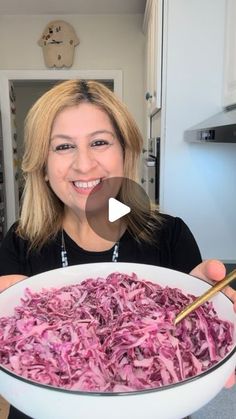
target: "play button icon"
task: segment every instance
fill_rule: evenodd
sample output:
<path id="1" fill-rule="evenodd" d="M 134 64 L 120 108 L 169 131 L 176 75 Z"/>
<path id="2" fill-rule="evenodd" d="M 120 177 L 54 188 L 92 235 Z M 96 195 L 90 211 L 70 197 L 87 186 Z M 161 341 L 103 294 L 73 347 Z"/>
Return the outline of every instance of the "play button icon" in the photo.
<path id="1" fill-rule="evenodd" d="M 110 222 L 114 222 L 127 214 L 131 211 L 130 207 L 122 203 L 116 199 L 114 198 L 109 198 L 108 209 L 108 218 Z"/>
<path id="2" fill-rule="evenodd" d="M 131 226 L 134 227 L 136 236 L 142 235 L 142 231 L 146 227 L 151 209 L 151 204 L 149 198 L 143 188 L 136 182 L 125 177 L 108 177 L 101 181 L 92 189 L 87 198 L 85 206 L 85 213 L 88 223 L 95 233 L 103 239 L 115 243 L 125 231 L 132 231 L 128 228 Z"/>

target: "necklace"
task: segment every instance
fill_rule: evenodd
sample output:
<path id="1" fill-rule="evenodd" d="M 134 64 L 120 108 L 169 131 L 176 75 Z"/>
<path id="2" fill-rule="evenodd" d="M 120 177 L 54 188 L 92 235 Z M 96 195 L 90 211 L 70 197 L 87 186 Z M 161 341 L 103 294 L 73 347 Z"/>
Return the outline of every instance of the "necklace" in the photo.
<path id="1" fill-rule="evenodd" d="M 64 233 L 62 229 L 61 236 L 61 263 L 62 267 L 67 267 L 68 265 L 68 259 L 67 252 L 65 244 Z M 118 261 L 119 251 L 119 241 L 115 243 L 112 256 L 112 262 L 116 262 Z"/>

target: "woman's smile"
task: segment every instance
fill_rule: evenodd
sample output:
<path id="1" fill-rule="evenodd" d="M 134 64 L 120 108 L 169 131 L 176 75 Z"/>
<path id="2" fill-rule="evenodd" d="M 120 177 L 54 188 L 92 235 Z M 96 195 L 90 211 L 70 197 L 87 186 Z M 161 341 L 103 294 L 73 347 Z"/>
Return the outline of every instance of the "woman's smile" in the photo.
<path id="1" fill-rule="evenodd" d="M 74 184 L 77 188 L 81 188 L 85 189 L 92 188 L 99 184 L 101 181 L 101 179 L 96 179 L 98 180 L 86 181 L 75 181 L 73 182 Z"/>
<path id="2" fill-rule="evenodd" d="M 97 180 L 83 181 L 74 181 L 72 182 L 77 192 L 84 195 L 89 195 L 92 193 L 96 192 L 101 189 L 102 185 L 101 186 L 102 180 L 103 179 L 95 179 Z"/>

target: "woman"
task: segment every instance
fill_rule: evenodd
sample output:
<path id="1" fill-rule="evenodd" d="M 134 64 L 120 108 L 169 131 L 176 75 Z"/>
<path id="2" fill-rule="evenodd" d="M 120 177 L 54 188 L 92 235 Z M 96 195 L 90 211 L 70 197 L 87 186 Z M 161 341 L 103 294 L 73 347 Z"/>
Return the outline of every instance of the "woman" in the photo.
<path id="1" fill-rule="evenodd" d="M 224 266 L 218 261 L 201 262 L 200 252 L 192 234 L 186 225 L 181 219 L 159 214 L 154 208 L 148 211 L 139 199 L 135 190 L 130 191 L 130 184 L 121 179 L 137 180 L 137 169 L 142 146 L 142 138 L 136 124 L 123 104 L 104 86 L 96 82 L 75 80 L 61 83 L 42 96 L 31 109 L 26 119 L 25 132 L 25 152 L 22 166 L 25 177 L 25 184 L 20 219 L 11 228 L 4 239 L 0 253 L 0 287 L 3 289 L 24 277 L 63 266 L 92 262 L 121 261 L 145 263 L 168 267 L 211 280 L 221 280 L 225 274 Z M 107 200 L 109 195 L 130 203 L 131 213 L 114 224 L 109 222 L 107 215 Z M 15 409 L 11 409 L 10 418 L 22 417 Z M 92 227 L 94 219 L 100 227 L 103 234 L 98 234 L 97 230 Z M 228 287 L 227 293 L 236 302 L 236 293 Z"/>

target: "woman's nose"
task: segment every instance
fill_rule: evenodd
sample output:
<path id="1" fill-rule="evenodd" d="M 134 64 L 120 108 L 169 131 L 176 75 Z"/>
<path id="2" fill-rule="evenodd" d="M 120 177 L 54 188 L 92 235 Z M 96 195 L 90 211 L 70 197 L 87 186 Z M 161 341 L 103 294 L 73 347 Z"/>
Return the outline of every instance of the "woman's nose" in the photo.
<path id="1" fill-rule="evenodd" d="M 95 167 L 96 165 L 97 164 L 92 152 L 90 151 L 92 150 L 84 149 L 78 149 L 74 156 L 72 164 L 72 166 L 74 169 L 83 173 L 85 173 L 89 171 Z"/>

